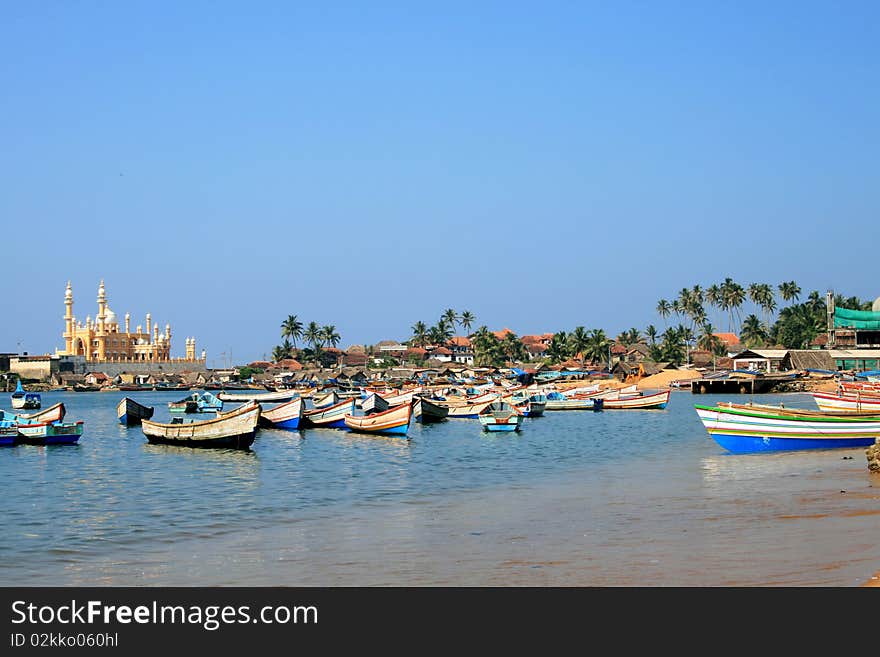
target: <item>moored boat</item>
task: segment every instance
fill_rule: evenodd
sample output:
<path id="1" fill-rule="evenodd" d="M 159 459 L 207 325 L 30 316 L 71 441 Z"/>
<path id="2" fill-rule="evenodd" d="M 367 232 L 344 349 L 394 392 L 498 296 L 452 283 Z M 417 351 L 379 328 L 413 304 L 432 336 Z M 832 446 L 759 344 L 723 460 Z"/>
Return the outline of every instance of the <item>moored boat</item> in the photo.
<path id="1" fill-rule="evenodd" d="M 524 417 L 523 413 L 514 406 L 504 401 L 498 400 L 489 403 L 479 414 L 479 419 L 484 431 L 497 432 L 504 432 L 519 431 Z"/>
<path id="2" fill-rule="evenodd" d="M 880 397 L 876 394 L 867 394 L 860 392 L 845 392 L 837 394 L 829 393 L 813 392 L 811 394 L 819 409 L 825 411 L 841 411 L 880 412 Z"/>
<path id="3" fill-rule="evenodd" d="M 171 413 L 198 413 L 221 412 L 223 408 L 223 402 L 215 396 L 209 392 L 196 392 L 176 402 L 169 402 L 168 406 Z"/>
<path id="4" fill-rule="evenodd" d="M 125 397 L 118 402 L 116 409 L 119 422 L 124 425 L 129 426 L 140 424 L 142 420 L 152 418 L 155 408 L 143 405 L 128 397 Z"/>
<path id="5" fill-rule="evenodd" d="M 63 403 L 59 402 L 47 408 L 31 414 L 17 414 L 6 411 L 0 410 L 0 422 L 13 423 L 13 424 L 24 423 L 57 422 L 61 422 L 66 414 L 66 408 Z"/>
<path id="6" fill-rule="evenodd" d="M 597 400 L 602 399 L 595 397 L 578 398 L 572 399 L 567 397 L 564 393 L 552 392 L 546 395 L 545 410 L 550 411 L 590 410 L 597 410 Z"/>
<path id="7" fill-rule="evenodd" d="M 344 415 L 344 424 L 349 430 L 363 433 L 406 436 L 412 415 L 412 403 L 405 403 L 385 411 L 364 415 L 348 414 Z"/>
<path id="8" fill-rule="evenodd" d="M 307 427 L 330 428 L 346 428 L 345 419 L 346 414 L 353 414 L 355 410 L 355 398 L 342 400 L 337 403 L 308 410 L 303 411 L 302 420 L 302 424 Z"/>
<path id="9" fill-rule="evenodd" d="M 868 415 L 847 416 L 839 413 L 826 414 L 814 411 L 805 412 L 779 407 L 735 405 L 694 405 L 697 413 L 710 436 L 721 446 L 731 452 L 740 453 L 789 450 L 845 448 L 870 446 L 880 435 L 880 416 Z"/>
<path id="10" fill-rule="evenodd" d="M 7 446 L 12 446 L 16 443 L 18 435 L 17 427 L 15 424 L 2 422 L 0 425 L 0 447 Z"/>
<path id="11" fill-rule="evenodd" d="M 83 433 L 84 421 L 71 422 L 73 423 L 51 422 L 42 422 L 17 425 L 18 436 L 17 441 L 27 444 L 45 445 L 62 444 L 76 444 Z"/>
<path id="12" fill-rule="evenodd" d="M 209 420 L 185 422 L 181 419 L 171 423 L 157 423 L 150 420 L 142 420 L 142 429 L 149 443 L 160 443 L 196 447 L 214 447 L 249 448 L 254 441 L 261 409 L 258 403 L 248 403 L 226 413 L 218 413 L 216 417 Z"/>
<path id="13" fill-rule="evenodd" d="M 629 397 L 620 397 L 616 399 L 603 399 L 603 408 L 606 410 L 619 409 L 663 409 L 667 406 L 672 391 L 668 389 L 659 392 Z"/>
<path id="14" fill-rule="evenodd" d="M 291 430 L 298 429 L 300 425 L 303 411 L 303 399 L 298 397 L 267 410 L 263 410 L 260 415 L 259 420 L 260 425 L 273 428 Z"/>
<path id="15" fill-rule="evenodd" d="M 416 395 L 413 399 L 413 418 L 418 422 L 423 424 L 440 422 L 448 418 L 449 408 L 441 405 L 430 399 Z"/>
<path id="16" fill-rule="evenodd" d="M 25 391 L 19 378 L 15 390 L 11 395 L 11 405 L 13 409 L 20 409 L 24 410 L 33 409 L 39 409 L 41 406 L 41 394 Z"/>
<path id="17" fill-rule="evenodd" d="M 299 396 L 299 393 L 293 390 L 286 390 L 271 392 L 261 391 L 256 389 L 251 393 L 241 393 L 219 392 L 216 396 L 220 401 L 242 403 L 253 401 L 260 403 L 277 403 L 279 404 L 288 402 Z"/>

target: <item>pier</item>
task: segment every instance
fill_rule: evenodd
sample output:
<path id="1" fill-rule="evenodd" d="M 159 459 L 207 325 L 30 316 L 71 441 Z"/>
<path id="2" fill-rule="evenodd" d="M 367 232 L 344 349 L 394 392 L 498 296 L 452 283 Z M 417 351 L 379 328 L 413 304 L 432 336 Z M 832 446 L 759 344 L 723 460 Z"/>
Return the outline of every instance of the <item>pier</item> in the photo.
<path id="1" fill-rule="evenodd" d="M 756 394 L 772 392 L 776 385 L 784 381 L 789 381 L 791 377 L 781 377 L 763 376 L 765 377 L 741 378 L 729 378 L 695 379 L 691 381 L 691 390 L 693 394 L 732 394 Z"/>

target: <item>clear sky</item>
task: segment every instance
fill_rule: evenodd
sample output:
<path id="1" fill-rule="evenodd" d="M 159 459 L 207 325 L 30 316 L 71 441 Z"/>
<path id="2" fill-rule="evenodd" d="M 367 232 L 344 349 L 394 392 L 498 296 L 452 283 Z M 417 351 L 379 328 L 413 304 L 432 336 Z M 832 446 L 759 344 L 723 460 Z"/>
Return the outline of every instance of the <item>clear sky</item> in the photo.
<path id="1" fill-rule="evenodd" d="M 5 320 L 0 325 L 0 351 L 47 352 L 61 346 L 64 286 L 72 279 L 78 318 L 96 314 L 97 283 L 103 277 L 113 311 L 172 323 L 175 356 L 183 354 L 185 336 L 194 335 L 219 367 L 222 351 L 239 363 L 269 355 L 287 314 L 336 326 L 344 345 L 407 338 L 414 321 L 434 322 L 446 307 L 474 312 L 478 324 L 526 333 L 601 327 L 612 335 L 631 326 L 660 325 L 655 302 L 693 284 L 707 285 L 729 276 L 740 282 L 796 280 L 806 292 L 829 289 L 870 299 L 880 294 L 878 275 L 880 187 L 880 4 L 873 2 L 443 2 L 296 3 L 292 2 L 46 2 L 0 2 L 0 174 Z"/>

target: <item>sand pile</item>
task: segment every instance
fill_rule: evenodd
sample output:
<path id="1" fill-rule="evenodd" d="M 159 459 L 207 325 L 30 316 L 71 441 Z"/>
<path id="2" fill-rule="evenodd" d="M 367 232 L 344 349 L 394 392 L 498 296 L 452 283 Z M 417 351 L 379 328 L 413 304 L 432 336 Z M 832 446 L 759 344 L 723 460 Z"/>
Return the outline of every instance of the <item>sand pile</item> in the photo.
<path id="1" fill-rule="evenodd" d="M 693 370 L 664 370 L 656 374 L 642 378 L 637 384 L 639 389 L 651 389 L 668 388 L 673 381 L 681 381 L 701 378 L 701 373 Z"/>

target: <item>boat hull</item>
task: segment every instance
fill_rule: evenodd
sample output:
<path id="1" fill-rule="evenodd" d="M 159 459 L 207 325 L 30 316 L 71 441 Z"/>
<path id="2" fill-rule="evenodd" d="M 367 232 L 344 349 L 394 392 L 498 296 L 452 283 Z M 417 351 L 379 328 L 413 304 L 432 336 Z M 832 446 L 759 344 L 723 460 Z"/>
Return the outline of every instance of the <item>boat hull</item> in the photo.
<path id="1" fill-rule="evenodd" d="M 244 405 L 227 413 L 218 413 L 217 417 L 210 420 L 164 424 L 146 420 L 142 421 L 142 431 L 150 443 L 169 444 L 190 447 L 223 447 L 245 449 L 250 447 L 255 438 L 257 425 L 261 409 L 258 403 Z"/>
<path id="2" fill-rule="evenodd" d="M 124 425 L 129 426 L 139 425 L 145 419 L 150 419 L 153 415 L 155 409 L 143 405 L 127 397 L 121 400 L 117 405 L 117 414 L 119 422 Z"/>
<path id="3" fill-rule="evenodd" d="M 75 423 L 51 423 L 21 424 L 17 426 L 18 432 L 17 442 L 38 445 L 50 445 L 77 444 L 83 432 L 84 423 L 80 421 Z"/>
<path id="4" fill-rule="evenodd" d="M 409 402 L 383 412 L 362 416 L 346 415 L 344 419 L 345 426 L 352 432 L 397 436 L 406 436 L 412 415 L 412 405 Z"/>
<path id="5" fill-rule="evenodd" d="M 222 448 L 245 449 L 249 448 L 254 442 L 256 435 L 256 430 L 248 432 L 215 438 L 192 440 L 194 439 L 169 438 L 161 436 L 147 436 L 148 442 L 152 444 L 166 444 L 190 447 L 195 448 Z"/>
<path id="6" fill-rule="evenodd" d="M 448 408 L 420 398 L 415 398 L 413 405 L 413 417 L 415 421 L 424 424 L 441 422 L 447 419 L 449 412 Z"/>
<path id="7" fill-rule="evenodd" d="M 297 398 L 271 409 L 261 412 L 259 423 L 262 426 L 279 429 L 290 430 L 295 430 L 299 428 L 302 420 L 303 403 L 301 398 Z"/>
<path id="8" fill-rule="evenodd" d="M 303 426 L 318 428 L 335 428 L 346 429 L 345 418 L 346 414 L 353 414 L 355 409 L 355 399 L 349 399 L 330 406 L 311 410 L 303 413 L 302 422 Z"/>

